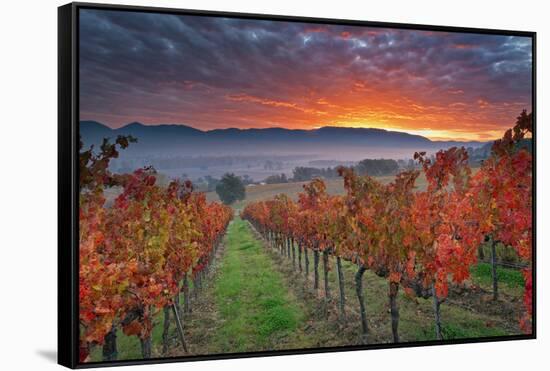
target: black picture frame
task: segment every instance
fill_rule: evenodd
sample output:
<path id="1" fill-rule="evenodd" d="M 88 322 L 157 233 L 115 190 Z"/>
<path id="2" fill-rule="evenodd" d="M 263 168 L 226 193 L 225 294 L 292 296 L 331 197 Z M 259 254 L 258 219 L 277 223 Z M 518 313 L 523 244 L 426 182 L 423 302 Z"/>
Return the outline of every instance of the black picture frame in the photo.
<path id="1" fill-rule="evenodd" d="M 58 7 L 58 363 L 69 368 L 82 368 L 209 360 L 332 352 L 455 344 L 536 339 L 537 322 L 536 303 L 536 277 L 537 271 L 536 248 L 536 128 L 537 121 L 536 98 L 536 32 L 426 25 L 290 16 L 161 8 L 153 7 L 84 3 L 77 2 Z M 78 162 L 79 82 L 79 24 L 78 17 L 80 9 L 104 9 L 122 11 L 174 14 L 308 23 L 364 26 L 403 29 L 517 36 L 527 37 L 532 39 L 532 77 L 533 149 L 534 164 L 533 175 L 533 277 L 533 298 L 532 334 L 451 340 L 412 342 L 393 344 L 380 344 L 268 351 L 244 353 L 219 354 L 138 360 L 126 360 L 106 362 L 79 363 L 78 280 Z"/>

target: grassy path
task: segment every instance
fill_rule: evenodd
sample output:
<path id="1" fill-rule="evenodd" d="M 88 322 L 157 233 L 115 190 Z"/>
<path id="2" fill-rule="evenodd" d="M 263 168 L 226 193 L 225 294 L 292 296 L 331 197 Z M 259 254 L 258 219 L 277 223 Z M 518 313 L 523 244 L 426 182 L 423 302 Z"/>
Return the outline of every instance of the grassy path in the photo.
<path id="1" fill-rule="evenodd" d="M 302 348 L 319 346 L 328 336 L 333 337 L 335 333 L 329 329 L 318 330 L 312 324 L 312 314 L 309 307 L 289 288 L 287 280 L 268 251 L 256 237 L 248 223 L 237 217 L 229 227 L 225 241 L 225 251 L 211 285 L 202 294 L 201 302 L 187 323 L 191 354 L 208 354 Z"/>
<path id="2" fill-rule="evenodd" d="M 291 295 L 284 284 L 280 273 L 276 271 L 272 260 L 265 254 L 259 241 L 254 238 L 247 223 L 237 218 L 230 226 L 227 235 L 225 256 L 220 268 L 220 274 L 216 282 L 214 294 L 220 317 L 221 325 L 217 330 L 212 344 L 219 352 L 240 352 L 264 349 L 280 348 L 304 319 L 304 315 L 296 298 Z"/>

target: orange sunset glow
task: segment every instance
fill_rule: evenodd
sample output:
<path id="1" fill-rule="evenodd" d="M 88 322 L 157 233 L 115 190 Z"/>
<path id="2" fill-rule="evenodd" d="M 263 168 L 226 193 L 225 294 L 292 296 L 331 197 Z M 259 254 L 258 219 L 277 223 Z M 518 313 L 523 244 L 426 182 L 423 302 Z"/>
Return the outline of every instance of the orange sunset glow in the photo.
<path id="1" fill-rule="evenodd" d="M 532 47 L 530 39 L 510 36 L 433 32 L 364 27 L 181 16 L 165 17 L 153 14 L 121 14 L 95 10 L 81 13 L 81 120 L 97 120 L 113 128 L 135 121 L 148 125 L 167 123 L 182 124 L 201 129 L 281 127 L 295 129 L 311 129 L 328 126 L 376 128 L 419 134 L 433 140 L 470 140 L 485 141 L 498 138 L 522 109 L 531 110 L 531 79 Z"/>

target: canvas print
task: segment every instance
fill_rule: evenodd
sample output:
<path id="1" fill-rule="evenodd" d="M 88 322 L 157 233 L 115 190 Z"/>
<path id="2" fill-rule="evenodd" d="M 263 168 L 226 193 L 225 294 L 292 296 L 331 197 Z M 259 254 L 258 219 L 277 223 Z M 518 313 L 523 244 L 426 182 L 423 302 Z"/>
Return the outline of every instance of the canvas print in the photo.
<path id="1" fill-rule="evenodd" d="M 79 193 L 79 331 L 80 363 L 302 350 L 493 339 L 533 334 L 533 317 L 533 40 L 530 36 L 343 24 L 115 9 L 81 8 L 78 13 Z"/>

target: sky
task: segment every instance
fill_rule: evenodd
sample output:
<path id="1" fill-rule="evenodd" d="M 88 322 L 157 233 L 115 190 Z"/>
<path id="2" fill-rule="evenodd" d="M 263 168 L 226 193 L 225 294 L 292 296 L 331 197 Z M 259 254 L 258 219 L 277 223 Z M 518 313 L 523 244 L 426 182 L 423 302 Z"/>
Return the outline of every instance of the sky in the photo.
<path id="1" fill-rule="evenodd" d="M 80 120 L 96 120 L 115 129 L 135 121 L 148 125 L 165 124 L 182 124 L 205 130 L 233 127 L 240 128 L 282 127 L 300 129 L 312 129 L 325 126 L 370 127 L 419 134 L 435 140 L 488 140 L 498 138 L 511 126 L 522 109 L 531 110 L 532 82 L 531 38 L 491 35 L 404 30 L 369 27 L 239 19 L 83 9 L 80 13 Z"/>

